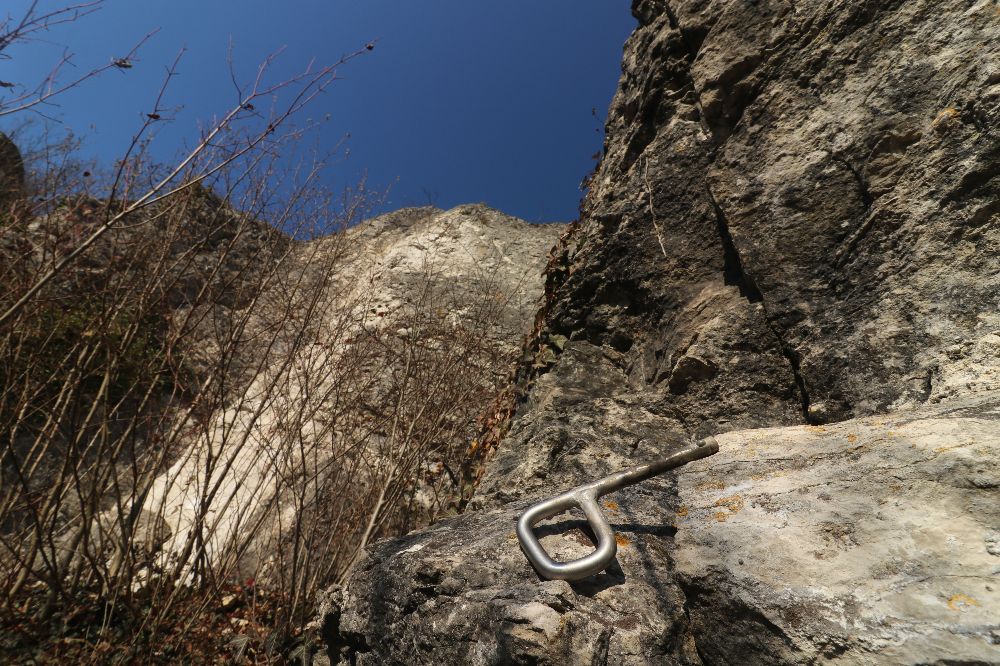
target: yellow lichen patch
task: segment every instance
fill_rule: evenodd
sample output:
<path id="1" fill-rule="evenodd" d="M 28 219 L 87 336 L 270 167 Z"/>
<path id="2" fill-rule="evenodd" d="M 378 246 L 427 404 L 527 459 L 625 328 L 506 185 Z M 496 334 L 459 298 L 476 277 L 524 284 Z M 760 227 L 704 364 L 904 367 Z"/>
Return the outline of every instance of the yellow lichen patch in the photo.
<path id="1" fill-rule="evenodd" d="M 680 517 L 684 517 L 688 515 L 688 509 L 686 506 L 682 506 L 676 511 L 676 515 Z"/>
<path id="2" fill-rule="evenodd" d="M 731 496 L 721 498 L 714 503 L 714 506 L 721 506 L 727 508 L 732 513 L 739 513 L 744 507 L 744 499 L 739 495 L 733 495 Z"/>
<path id="3" fill-rule="evenodd" d="M 956 611 L 960 611 L 968 609 L 972 607 L 979 607 L 980 605 L 975 599 L 963 594 L 955 594 L 948 599 L 947 604 L 950 609 Z"/>
<path id="4" fill-rule="evenodd" d="M 512 532 L 507 535 L 507 539 L 510 540 L 517 540 L 517 536 L 515 532 Z"/>
<path id="5" fill-rule="evenodd" d="M 725 488 L 725 484 L 720 481 L 707 481 L 699 484 L 696 487 L 697 490 L 720 490 Z"/>
<path id="6" fill-rule="evenodd" d="M 616 534 L 615 539 L 618 546 L 625 547 L 631 545 L 630 540 L 626 537 L 620 534 Z"/>
<path id="7" fill-rule="evenodd" d="M 807 426 L 807 430 L 811 432 L 818 432 L 816 433 L 826 432 L 826 428 L 822 426 Z"/>
<path id="8" fill-rule="evenodd" d="M 714 519 L 719 522 L 726 522 L 730 514 L 723 512 L 716 512 L 713 516 Z"/>
<path id="9" fill-rule="evenodd" d="M 857 435 L 853 433 L 848 433 L 847 438 L 848 442 L 853 443 L 857 442 Z"/>
<path id="10" fill-rule="evenodd" d="M 614 511 L 618 510 L 619 506 L 616 502 L 609 500 L 604 503 L 604 507 L 609 510 Z"/>

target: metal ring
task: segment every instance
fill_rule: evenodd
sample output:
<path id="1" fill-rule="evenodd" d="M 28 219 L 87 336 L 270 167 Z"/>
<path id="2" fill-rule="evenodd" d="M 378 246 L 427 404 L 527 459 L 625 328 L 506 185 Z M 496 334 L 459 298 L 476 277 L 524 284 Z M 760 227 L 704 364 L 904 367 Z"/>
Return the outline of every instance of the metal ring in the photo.
<path id="1" fill-rule="evenodd" d="M 617 545 L 614 531 L 603 514 L 597 500 L 604 495 L 718 452 L 719 447 L 714 438 L 710 437 L 693 446 L 656 461 L 635 467 L 584 485 L 532 505 L 519 517 L 516 532 L 523 551 L 536 570 L 544 579 L 579 580 L 604 570 L 616 557 Z M 567 562 L 558 562 L 552 559 L 541 545 L 532 528 L 539 522 L 559 514 L 576 505 L 582 510 L 598 541 L 596 549 L 587 556 Z"/>

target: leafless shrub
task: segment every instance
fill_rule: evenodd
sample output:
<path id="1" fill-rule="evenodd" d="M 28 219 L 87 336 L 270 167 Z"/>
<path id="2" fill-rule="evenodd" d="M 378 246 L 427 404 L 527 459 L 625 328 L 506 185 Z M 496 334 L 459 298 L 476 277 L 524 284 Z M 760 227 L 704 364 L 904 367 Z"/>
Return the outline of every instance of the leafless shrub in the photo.
<path id="1" fill-rule="evenodd" d="M 371 539 L 411 529 L 451 509 L 462 492 L 462 465 L 479 409 L 493 396 L 512 357 L 504 285 L 485 270 L 460 290 L 429 260 L 410 276 L 410 298 L 385 309 L 358 265 L 358 246 L 346 229 L 368 212 L 371 201 L 362 188 L 344 202 L 317 188 L 318 164 L 289 172 L 280 156 L 302 135 L 286 123 L 336 79 L 336 63 L 275 84 L 267 83 L 267 61 L 251 84 L 237 88 L 239 102 L 203 135 L 194 149 L 166 168 L 147 160 L 148 138 L 162 111 L 163 93 L 115 170 L 104 176 L 76 161 L 74 141 L 43 142 L 28 154 L 27 204 L 0 216 L 0 605 L 6 630 L 43 640 L 51 618 L 74 618 L 80 629 L 73 649 L 52 641 L 48 653 L 102 659 L 113 651 L 133 659 L 170 659 L 188 638 L 207 626 L 225 594 L 236 593 L 254 610 L 255 638 L 223 626 L 244 658 L 249 644 L 280 653 L 309 618 L 318 588 L 343 577 Z M 0 22 L 0 56 L 9 45 L 57 21 L 74 20 L 100 3 L 87 3 L 41 16 L 32 4 L 24 20 Z M 47 82 L 0 103 L 0 116 L 42 109 L 51 97 L 107 69 L 99 68 L 67 84 L 58 84 L 58 66 Z M 255 107 L 279 90 L 286 102 L 265 115 Z"/>

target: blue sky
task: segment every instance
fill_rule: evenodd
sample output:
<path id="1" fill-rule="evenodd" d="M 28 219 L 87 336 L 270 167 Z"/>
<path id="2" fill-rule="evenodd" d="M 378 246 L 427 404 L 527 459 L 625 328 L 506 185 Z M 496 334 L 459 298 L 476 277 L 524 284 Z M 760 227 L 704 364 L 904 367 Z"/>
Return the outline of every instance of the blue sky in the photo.
<path id="1" fill-rule="evenodd" d="M 581 194 L 578 184 L 594 166 L 593 154 L 601 149 L 603 120 L 620 72 L 621 46 L 634 25 L 627 0 L 307 0 L 283 2 L 259 0 L 107 0 L 99 13 L 51 30 L 36 42 L 9 50 L 10 60 L 0 61 L 0 80 L 24 83 L 40 80 L 66 47 L 74 54 L 73 63 L 81 72 L 124 53 L 146 33 L 159 28 L 128 72 L 111 71 L 62 97 L 59 106 L 45 110 L 86 140 L 85 152 L 108 164 L 124 151 L 159 89 L 165 69 L 183 47 L 185 51 L 177 77 L 168 91 L 168 106 L 181 107 L 159 131 L 153 153 L 164 162 L 197 137 L 199 124 L 228 109 L 235 99 L 227 68 L 227 52 L 231 40 L 237 73 L 248 78 L 266 55 L 285 47 L 273 75 L 290 75 L 312 59 L 328 63 L 377 39 L 376 49 L 340 69 L 341 80 L 311 106 L 304 118 L 329 118 L 317 138 L 322 150 L 329 150 L 346 138 L 345 149 L 324 174 L 325 184 L 335 190 L 354 184 L 366 172 L 369 187 L 388 192 L 385 210 L 432 202 L 441 207 L 480 201 L 533 222 L 574 219 Z M 15 0 L 4 11 L 16 16 L 28 2 Z M 52 1 L 41 3 L 42 10 L 62 5 Z"/>

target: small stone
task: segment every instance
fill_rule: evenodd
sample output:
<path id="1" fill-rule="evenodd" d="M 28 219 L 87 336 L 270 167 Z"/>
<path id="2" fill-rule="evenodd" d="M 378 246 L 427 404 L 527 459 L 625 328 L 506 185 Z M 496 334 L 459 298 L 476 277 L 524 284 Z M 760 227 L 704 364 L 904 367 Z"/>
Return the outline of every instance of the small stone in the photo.
<path id="1" fill-rule="evenodd" d="M 552 608 L 539 602 L 531 602 L 523 606 L 516 606 L 508 609 L 507 617 L 516 622 L 528 624 L 545 634 L 547 638 L 551 639 L 558 633 L 561 625 L 561 615 Z"/>
<path id="2" fill-rule="evenodd" d="M 989 554 L 995 556 L 1000 557 L 1000 532 L 991 532 L 985 539 L 986 549 Z"/>
<path id="3" fill-rule="evenodd" d="M 245 601 L 243 595 L 233 594 L 228 594 L 223 596 L 219 607 L 221 612 L 230 612 L 242 606 Z"/>

